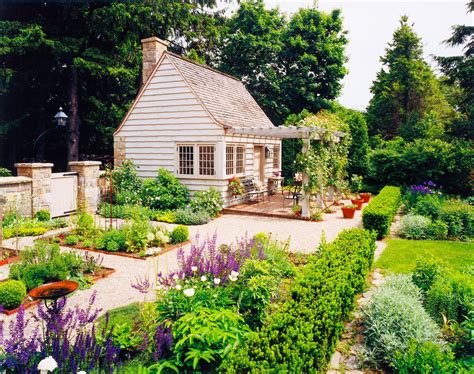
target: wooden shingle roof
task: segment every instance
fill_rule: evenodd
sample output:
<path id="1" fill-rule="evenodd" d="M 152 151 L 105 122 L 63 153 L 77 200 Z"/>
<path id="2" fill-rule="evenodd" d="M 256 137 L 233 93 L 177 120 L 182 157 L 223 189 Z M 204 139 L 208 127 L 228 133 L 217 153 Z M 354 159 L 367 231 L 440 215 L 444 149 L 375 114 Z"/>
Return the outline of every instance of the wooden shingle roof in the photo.
<path id="1" fill-rule="evenodd" d="M 226 127 L 275 127 L 247 90 L 241 81 L 233 77 L 206 66 L 191 61 L 169 52 L 165 52 L 169 59 L 173 64 L 213 117 L 222 125 Z"/>

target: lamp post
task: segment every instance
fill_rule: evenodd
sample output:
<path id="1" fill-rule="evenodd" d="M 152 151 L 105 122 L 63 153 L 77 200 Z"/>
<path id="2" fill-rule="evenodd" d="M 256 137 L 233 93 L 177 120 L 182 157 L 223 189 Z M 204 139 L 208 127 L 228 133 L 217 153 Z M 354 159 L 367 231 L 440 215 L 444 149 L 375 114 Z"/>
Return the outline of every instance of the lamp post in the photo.
<path id="1" fill-rule="evenodd" d="M 35 150 L 38 143 L 41 138 L 46 134 L 58 128 L 66 127 L 67 120 L 68 116 L 64 113 L 62 107 L 59 107 L 59 111 L 55 114 L 54 118 L 55 122 L 55 127 L 48 129 L 47 129 L 40 134 L 36 139 L 33 144 L 33 161 L 36 161 L 36 157 Z"/>

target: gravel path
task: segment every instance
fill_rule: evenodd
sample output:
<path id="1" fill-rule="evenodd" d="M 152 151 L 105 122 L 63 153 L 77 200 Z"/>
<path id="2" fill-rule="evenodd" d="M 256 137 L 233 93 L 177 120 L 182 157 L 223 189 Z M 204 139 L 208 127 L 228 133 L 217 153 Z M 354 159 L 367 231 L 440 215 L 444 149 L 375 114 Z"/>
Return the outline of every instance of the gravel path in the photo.
<path id="1" fill-rule="evenodd" d="M 190 234 L 193 238 L 197 233 L 202 238 L 218 233 L 218 243 L 234 243 L 236 238 L 246 235 L 251 236 L 259 232 L 271 233 L 273 238 L 281 240 L 290 240 L 290 250 L 307 253 L 315 251 L 324 234 L 328 241 L 333 240 L 341 230 L 356 227 L 361 227 L 361 212 L 357 211 L 354 220 L 342 219 L 342 213 L 338 209 L 337 213 L 325 215 L 323 222 L 309 222 L 297 220 L 249 216 L 224 215 L 206 225 L 190 227 Z M 171 271 L 177 267 L 176 249 L 160 256 L 145 260 L 139 260 L 111 255 L 100 255 L 93 253 L 93 255 L 102 257 L 104 266 L 116 269 L 115 273 L 93 285 L 90 289 L 77 292 L 69 298 L 68 306 L 81 305 L 86 305 L 92 293 L 97 290 L 97 296 L 95 306 L 105 311 L 129 304 L 138 301 L 143 301 L 144 296 L 130 286 L 139 277 L 143 278 L 147 273 L 152 280 L 155 274 L 160 271 L 165 273 Z M 32 238 L 22 238 L 20 248 L 26 245 L 31 245 Z M 0 270 L 6 276 L 8 272 L 8 266 L 2 266 Z M 11 320 L 14 316 L 8 317 L 0 314 L 0 319 Z M 147 300 L 152 300 L 154 296 L 154 291 L 147 295 Z M 190 244 L 183 249 L 189 250 Z M 176 226 L 164 224 L 170 228 Z M 34 312 L 34 307 L 28 313 Z"/>

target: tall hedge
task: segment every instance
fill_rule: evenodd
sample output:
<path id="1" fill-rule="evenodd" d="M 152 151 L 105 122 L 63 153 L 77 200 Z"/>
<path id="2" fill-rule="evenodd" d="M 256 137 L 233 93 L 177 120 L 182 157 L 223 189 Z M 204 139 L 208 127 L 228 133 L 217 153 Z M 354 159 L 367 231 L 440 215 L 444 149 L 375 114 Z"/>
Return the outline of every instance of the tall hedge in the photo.
<path id="1" fill-rule="evenodd" d="M 363 227 L 368 230 L 375 230 L 377 233 L 377 238 L 380 239 L 387 235 L 394 218 L 401 203 L 401 192 L 399 187 L 389 186 L 385 186 L 376 197 L 374 197 L 368 205 L 364 209 L 362 215 Z"/>
<path id="2" fill-rule="evenodd" d="M 319 253 L 311 257 L 308 263 L 297 276 L 290 290 L 289 299 L 268 317 L 265 325 L 259 331 L 250 333 L 246 342 L 238 349 L 230 354 L 223 363 L 220 369 L 226 372 L 289 372 L 293 373 L 323 371 L 326 367 L 343 330 L 343 325 L 354 305 L 355 296 L 363 290 L 367 273 L 371 267 L 375 248 L 375 235 L 363 229 L 343 230 L 331 244 L 322 244 Z"/>

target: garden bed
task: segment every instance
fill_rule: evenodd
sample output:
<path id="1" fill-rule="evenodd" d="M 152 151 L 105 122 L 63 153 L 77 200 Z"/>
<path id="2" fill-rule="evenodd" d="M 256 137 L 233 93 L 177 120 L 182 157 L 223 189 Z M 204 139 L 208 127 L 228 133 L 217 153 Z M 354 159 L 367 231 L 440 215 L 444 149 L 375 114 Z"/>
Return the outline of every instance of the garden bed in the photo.
<path id="1" fill-rule="evenodd" d="M 132 253 L 121 251 L 115 251 L 117 252 L 111 251 L 91 248 L 78 245 L 71 245 L 65 244 L 65 240 L 63 238 L 60 243 L 60 246 L 75 249 L 83 250 L 102 254 L 113 255 L 130 258 L 142 260 L 146 260 L 148 258 L 157 256 L 163 254 L 191 243 L 190 239 L 181 243 L 173 244 L 165 246 L 162 250 L 151 255 L 146 255 L 142 256 L 137 253 Z"/>
<path id="2" fill-rule="evenodd" d="M 19 256 L 15 250 L 6 248 L 3 248 L 0 250 L 2 254 L 0 257 L 0 266 L 6 265 L 18 260 Z"/>
<path id="3" fill-rule="evenodd" d="M 28 296 L 25 297 L 26 301 L 18 307 L 14 309 L 8 310 L 10 309 L 4 309 L 0 310 L 0 313 L 9 316 L 14 314 L 18 312 L 22 308 L 25 310 L 37 305 L 42 301 L 40 300 L 35 300 L 31 301 Z M 112 268 L 104 267 L 100 267 L 94 274 L 90 275 L 93 283 L 94 283 L 109 276 L 115 272 L 116 270 Z M 2 283 L 7 280 L 3 280 Z"/>

